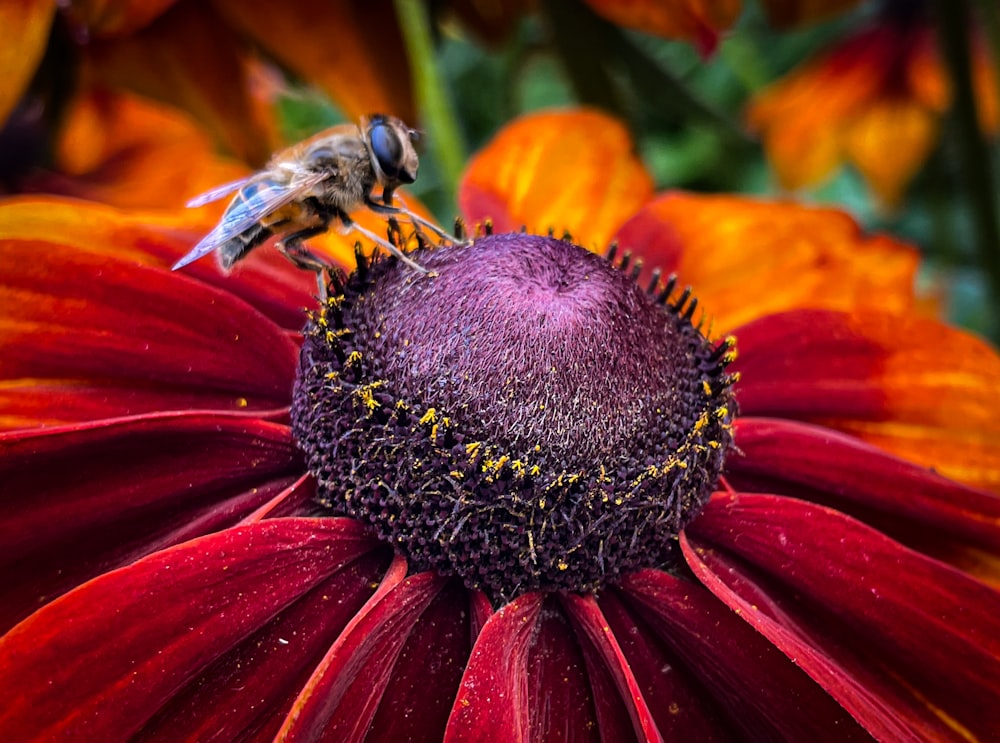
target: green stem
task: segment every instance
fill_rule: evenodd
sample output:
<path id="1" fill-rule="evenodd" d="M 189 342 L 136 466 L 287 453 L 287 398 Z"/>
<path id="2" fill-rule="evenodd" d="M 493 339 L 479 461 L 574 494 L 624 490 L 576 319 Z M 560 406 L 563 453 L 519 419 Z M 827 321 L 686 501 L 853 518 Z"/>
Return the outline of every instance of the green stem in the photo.
<path id="1" fill-rule="evenodd" d="M 953 111 L 957 136 L 955 144 L 963 162 L 962 170 L 965 188 L 970 199 L 980 263 L 992 284 L 992 305 L 1000 312 L 1000 221 L 997 210 L 998 198 L 991 168 L 991 154 L 980 130 L 976 108 L 969 51 L 969 10 L 966 0 L 935 0 L 937 14 L 939 37 L 944 58 L 949 71 L 954 92 Z"/>
<path id="2" fill-rule="evenodd" d="M 430 133 L 428 145 L 439 167 L 443 184 L 449 203 L 453 203 L 458 183 L 466 157 L 455 111 L 436 63 L 430 20 L 427 13 L 427 4 L 421 0 L 394 0 L 394 6 L 398 18 L 411 67 L 418 111 L 423 125 Z"/>

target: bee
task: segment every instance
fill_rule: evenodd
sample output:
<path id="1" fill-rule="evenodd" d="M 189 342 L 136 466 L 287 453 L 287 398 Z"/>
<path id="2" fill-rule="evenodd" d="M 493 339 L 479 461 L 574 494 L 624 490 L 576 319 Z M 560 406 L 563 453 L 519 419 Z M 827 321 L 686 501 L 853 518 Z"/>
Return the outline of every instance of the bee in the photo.
<path id="1" fill-rule="evenodd" d="M 175 271 L 214 251 L 225 272 L 273 235 L 279 237 L 276 246 L 296 267 L 317 272 L 323 294 L 322 272 L 330 265 L 303 245 L 303 241 L 326 231 L 332 222 L 341 224 L 345 232 L 357 232 L 388 251 L 410 267 L 424 274 L 429 273 L 394 245 L 350 219 L 349 213 L 363 206 L 385 216 L 406 216 L 418 231 L 424 226 L 443 239 L 451 239 L 442 229 L 404 208 L 392 203 L 394 191 L 401 185 L 415 182 L 419 162 L 415 146 L 420 134 L 395 117 L 379 114 L 363 119 L 359 127 L 351 124 L 332 127 L 274 155 L 265 169 L 248 177 L 219 186 L 189 201 L 187 207 L 198 207 L 236 193 L 219 222 L 195 247 L 172 266 Z M 381 203 L 371 196 L 376 184 L 382 188 Z"/>

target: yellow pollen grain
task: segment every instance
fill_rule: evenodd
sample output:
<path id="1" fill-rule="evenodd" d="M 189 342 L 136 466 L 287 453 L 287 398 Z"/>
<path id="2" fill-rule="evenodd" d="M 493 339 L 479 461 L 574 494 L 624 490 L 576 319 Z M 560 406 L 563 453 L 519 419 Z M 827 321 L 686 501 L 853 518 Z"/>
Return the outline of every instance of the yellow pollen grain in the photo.
<path id="1" fill-rule="evenodd" d="M 715 414 L 718 419 L 723 419 L 727 417 L 729 413 L 728 407 L 722 406 L 716 410 Z"/>
<path id="2" fill-rule="evenodd" d="M 466 453 L 470 458 L 475 456 L 481 446 L 481 442 L 472 442 L 466 445 Z"/>
<path id="3" fill-rule="evenodd" d="M 529 470 L 529 474 L 534 477 L 540 476 L 540 465 L 533 465 Z"/>
<path id="4" fill-rule="evenodd" d="M 369 410 L 373 410 L 381 405 L 374 396 L 374 390 L 382 386 L 382 381 L 376 381 L 356 389 L 355 394 Z"/>
<path id="5" fill-rule="evenodd" d="M 738 355 L 737 351 L 734 349 L 723 356 L 723 360 L 725 364 L 729 364 L 733 362 L 737 359 Z"/>
<path id="6" fill-rule="evenodd" d="M 564 571 L 567 570 L 569 566 L 566 562 L 561 560 L 557 565 L 557 567 L 560 571 Z"/>
<path id="7" fill-rule="evenodd" d="M 236 399 L 235 404 L 237 408 L 247 408 L 249 404 L 247 398 L 241 397 Z"/>
<path id="8" fill-rule="evenodd" d="M 425 425 L 428 423 L 432 423 L 436 421 L 436 410 L 432 407 L 427 410 L 424 415 L 420 418 L 419 422 L 421 425 Z"/>
<path id="9" fill-rule="evenodd" d="M 707 426 L 709 422 L 707 413 L 702 413 L 697 420 L 694 425 L 693 430 L 694 433 L 698 433 Z"/>
<path id="10" fill-rule="evenodd" d="M 703 392 L 706 397 L 712 397 L 712 391 L 710 383 L 706 380 L 703 380 L 702 384 Z"/>

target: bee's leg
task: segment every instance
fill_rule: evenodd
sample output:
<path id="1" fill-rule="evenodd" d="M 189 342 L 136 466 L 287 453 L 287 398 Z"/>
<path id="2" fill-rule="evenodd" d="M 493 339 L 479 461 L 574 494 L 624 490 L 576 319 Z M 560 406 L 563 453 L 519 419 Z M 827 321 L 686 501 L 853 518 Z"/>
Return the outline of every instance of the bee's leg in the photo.
<path id="1" fill-rule="evenodd" d="M 326 231 L 328 224 L 324 224 L 298 231 L 286 236 L 276 243 L 276 249 L 298 268 L 316 273 L 320 301 L 325 302 L 327 299 L 327 293 L 324 277 L 332 264 L 314 253 L 303 245 L 302 241 Z"/>
<path id="2" fill-rule="evenodd" d="M 432 232 L 441 240 L 454 243 L 456 238 L 432 222 L 414 213 L 404 206 L 397 206 L 379 203 L 369 195 L 365 198 L 365 206 L 375 212 L 384 215 L 402 216 L 408 219 L 418 229 L 422 227 Z"/>
<path id="3" fill-rule="evenodd" d="M 355 231 L 367 238 L 397 258 L 408 266 L 424 274 L 432 273 L 421 266 L 411 259 L 396 246 L 352 220 L 346 213 L 340 212 L 339 217 L 347 231 Z"/>

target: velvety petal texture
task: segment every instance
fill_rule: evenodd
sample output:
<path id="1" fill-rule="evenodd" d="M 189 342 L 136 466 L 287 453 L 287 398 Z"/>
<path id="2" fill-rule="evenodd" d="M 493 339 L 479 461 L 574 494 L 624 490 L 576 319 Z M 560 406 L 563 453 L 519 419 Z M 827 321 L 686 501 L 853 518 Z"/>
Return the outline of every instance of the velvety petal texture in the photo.
<path id="1" fill-rule="evenodd" d="M 8 695 L 0 716 L 0 728 L 8 740 L 53 739 L 83 733 L 96 740 L 120 739 L 135 734 L 185 683 L 264 624 L 375 547 L 357 523 L 340 519 L 294 519 L 266 521 L 228 530 L 157 553 L 126 568 L 102 576 L 52 604 L 0 640 L 0 682 Z M 329 597 L 334 605 L 346 596 Z M 353 590 L 364 590 L 364 581 Z"/>
<path id="2" fill-rule="evenodd" d="M 317 308 L 315 279 L 264 245 L 226 277 L 210 259 L 168 270 L 216 222 L 218 211 L 118 207 L 50 196 L 0 202 L 0 641 L 0 740 L 331 740 L 344 741 L 995 740 L 1000 732 L 993 710 L 1000 693 L 1000 441 L 994 398 L 1000 386 L 1000 355 L 984 341 L 913 314 L 914 250 L 890 238 L 866 235 L 843 213 L 792 204 L 673 193 L 657 196 L 622 124 L 598 112 L 577 110 L 534 114 L 514 122 L 476 157 L 462 182 L 461 203 L 470 224 L 492 218 L 496 229 L 569 230 L 588 248 L 600 250 L 613 238 L 646 261 L 643 287 L 657 263 L 691 286 L 718 331 L 735 337 L 737 359 L 723 342 L 706 361 L 740 373 L 734 388 L 739 410 L 719 489 L 670 545 L 675 562 L 634 570 L 592 594 L 534 591 L 495 604 L 454 577 L 419 571 L 355 520 L 337 516 L 317 501 L 317 482 L 302 462 L 287 421 L 306 310 Z M 166 154 L 173 125 L 137 100 L 104 109 L 96 100 L 80 104 L 70 129 L 96 149 L 64 153 L 82 195 L 122 202 L 140 170 L 105 168 L 116 157 L 102 121 L 154 158 Z M 470 517 L 460 527 L 479 539 L 484 560 L 509 526 Z M 316 250 L 350 261 L 348 237 L 316 239 Z M 364 485 L 377 494 L 395 485 L 389 476 Z M 359 457 L 339 439 L 328 456 Z"/>
<path id="3" fill-rule="evenodd" d="M 1000 722 L 990 713 L 1000 688 L 1000 594 L 956 570 L 907 549 L 874 530 L 835 511 L 792 499 L 763 495 L 718 495 L 681 541 L 687 561 L 704 585 L 798 664 L 874 735 L 880 739 L 990 740 L 1000 734 Z"/>
<path id="4" fill-rule="evenodd" d="M 850 314 L 818 310 L 800 310 L 762 318 L 735 330 L 741 353 L 733 367 L 743 375 L 738 395 L 742 413 L 815 422 L 844 430 L 904 458 L 976 487 L 1000 491 L 1000 423 L 995 416 L 994 397 L 1000 385 L 1000 360 L 994 350 L 975 337 L 931 320 L 866 311 Z"/>
<path id="5" fill-rule="evenodd" d="M 614 607 L 612 628 L 630 646 L 631 658 L 665 740 L 680 739 L 806 740 L 817 737 L 822 738 L 834 731 L 838 740 L 862 740 L 866 737 L 849 715 L 818 687 L 805 681 L 802 670 L 698 584 L 660 571 L 645 569 L 626 579 L 618 591 L 600 602 Z M 786 698 L 788 689 L 795 689 L 794 699 Z"/>
<path id="6" fill-rule="evenodd" d="M 440 740 L 452 700 L 467 659 L 472 638 L 466 591 L 429 572 L 406 578 L 406 561 L 397 560 L 373 597 L 341 635 L 308 681 L 281 733 L 283 739 L 292 741 L 325 738 L 345 741 L 378 740 Z"/>
<path id="7" fill-rule="evenodd" d="M 7 428 L 57 424 L 89 419 L 95 406 L 101 406 L 107 418 L 161 410 L 272 410 L 286 406 L 297 352 L 297 343 L 275 324 L 237 298 L 176 273 L 123 260 L 103 250 L 72 250 L 69 246 L 25 240 L 7 240 L 0 251 L 1 312 L 0 341 L 6 350 L 0 362 L 2 424 Z M 58 269 L 52 273 L 38 270 L 50 259 Z"/>
<path id="8" fill-rule="evenodd" d="M 1000 499 L 995 494 L 961 485 L 932 471 L 888 454 L 856 438 L 833 431 L 826 427 L 776 418 L 743 417 L 735 424 L 739 453 L 727 462 L 727 479 L 737 490 L 784 494 L 820 502 L 874 524 L 888 534 L 997 585 L 1000 578 L 994 566 L 1000 555 Z M 984 561 L 975 557 L 984 553 L 992 557 Z"/>
<path id="9" fill-rule="evenodd" d="M 176 543 L 233 525 L 292 485 L 302 465 L 285 426 L 242 416 L 184 413 L 122 419 L 52 430 L 0 434 L 0 476 L 5 484 L 0 509 L 0 577 L 0 623 L 5 630 L 53 598 L 99 574 Z M 110 473 L 101 456 L 113 451 L 119 464 Z"/>

